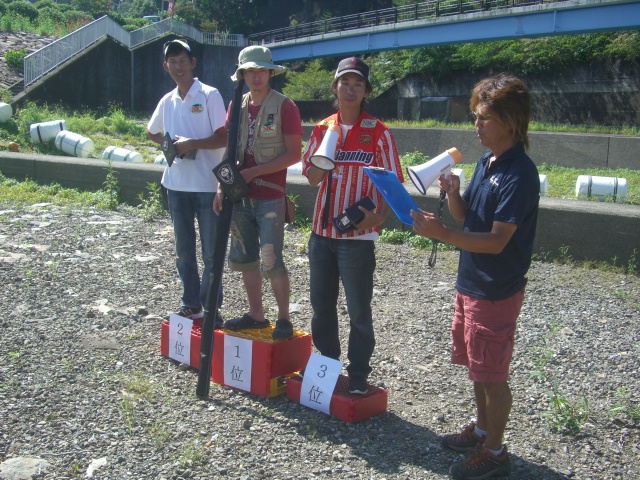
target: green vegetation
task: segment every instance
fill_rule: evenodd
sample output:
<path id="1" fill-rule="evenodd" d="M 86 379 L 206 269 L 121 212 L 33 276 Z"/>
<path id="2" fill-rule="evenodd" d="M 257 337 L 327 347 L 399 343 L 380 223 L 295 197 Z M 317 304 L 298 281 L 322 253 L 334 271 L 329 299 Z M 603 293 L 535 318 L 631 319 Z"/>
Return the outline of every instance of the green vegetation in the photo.
<path id="1" fill-rule="evenodd" d="M 613 405 L 610 411 L 614 417 L 625 416 L 629 422 L 636 425 L 640 425 L 640 405 L 636 400 L 635 402 L 632 395 L 628 390 L 628 386 L 623 386 L 616 391 L 615 393 L 618 399 L 616 404 Z"/>
<path id="2" fill-rule="evenodd" d="M 67 3 L 55 3 L 51 0 L 40 0 L 33 5 L 25 0 L 8 0 L 4 9 L 0 9 L 0 30 L 7 31 L 15 31 L 60 37 L 87 24 L 95 18 L 92 14 L 82 10 L 84 6 L 81 1 L 75 1 L 71 4 Z M 101 11 L 95 11 L 98 16 L 107 12 L 106 8 Z"/>
<path id="3" fill-rule="evenodd" d="M 109 208 L 109 195 L 104 191 L 93 192 L 81 191 L 76 189 L 64 188 L 57 184 L 47 185 L 39 185 L 35 181 L 28 179 L 20 181 L 6 177 L 0 172 L 0 201 L 23 203 L 28 204 L 50 202 L 61 205 L 84 205 L 95 206 L 99 208 Z"/>
<path id="4" fill-rule="evenodd" d="M 557 351 L 557 344 L 560 340 L 558 336 L 564 325 L 556 322 L 552 322 L 547 333 L 541 337 L 541 346 L 532 348 L 530 357 L 533 361 L 534 367 L 528 378 L 539 384 L 551 387 L 547 393 L 549 401 L 549 408 L 543 414 L 554 431 L 575 435 L 579 433 L 583 424 L 589 419 L 589 404 L 586 396 L 578 401 L 571 400 L 567 395 L 560 391 L 556 377 L 554 367 Z"/>
<path id="5" fill-rule="evenodd" d="M 543 413 L 554 431 L 575 435 L 579 433 L 584 423 L 588 421 L 589 417 L 589 404 L 586 396 L 579 400 L 574 401 L 558 390 L 558 386 L 554 385 L 553 389 L 549 394 L 550 409 Z"/>
<path id="6" fill-rule="evenodd" d="M 364 56 L 364 60 L 370 65 L 374 98 L 392 87 L 408 75 L 416 75 L 438 79 L 454 78 L 457 74 L 507 71 L 520 75 L 537 75 L 552 72 L 556 73 L 567 72 L 579 65 L 588 65 L 595 61 L 614 62 L 618 61 L 635 62 L 640 59 L 640 30 L 619 32 L 549 37 L 532 39 L 511 40 L 386 51 Z M 312 100 L 317 96 L 316 79 L 333 71 L 327 64 L 335 66 L 336 61 L 325 60 L 308 62 L 303 70 L 289 74 L 287 87 L 295 100 Z M 305 85 L 315 86 L 307 90 L 303 89 Z M 327 92 L 329 82 L 324 85 Z"/>
<path id="7" fill-rule="evenodd" d="M 18 50 L 6 50 L 4 57 L 7 63 L 12 66 L 18 68 L 22 68 L 23 64 L 23 59 L 28 53 L 26 49 L 22 49 Z"/>
<path id="8" fill-rule="evenodd" d="M 140 214 L 145 221 L 152 221 L 162 216 L 167 213 L 167 209 L 165 207 L 165 203 L 161 191 L 162 186 L 156 183 L 149 182 L 147 184 L 148 196 L 145 198 L 143 193 L 140 193 L 138 197 L 140 201 Z"/>
<path id="9" fill-rule="evenodd" d="M 529 126 L 529 131 L 539 131 L 568 133 L 615 134 L 633 136 L 640 136 L 640 128 L 635 126 L 580 125 L 566 124 L 555 124 L 540 122 L 532 120 Z M 445 122 L 433 119 L 426 119 L 415 121 L 391 119 L 383 119 L 388 125 L 396 127 L 425 128 L 447 128 L 466 129 L 470 130 L 476 128 L 471 120 L 467 123 L 455 123 Z M 318 120 L 310 120 L 310 123 L 317 123 Z"/>
<path id="10" fill-rule="evenodd" d="M 153 162 L 155 156 L 154 152 L 160 152 L 159 146 L 148 138 L 146 132 L 146 123 L 149 114 L 127 114 L 118 107 L 112 107 L 104 111 L 72 111 L 59 106 L 38 106 L 34 103 L 30 102 L 23 108 L 18 109 L 14 117 L 5 122 L 0 124 L 0 142 L 17 141 L 21 152 L 32 152 L 46 154 L 62 154 L 55 148 L 53 140 L 43 145 L 35 145 L 30 136 L 30 125 L 53 120 L 65 120 L 68 130 L 90 138 L 94 142 L 95 148 L 93 156 L 101 159 L 102 153 L 107 146 L 113 146 L 126 148 L 140 152 L 146 162 Z"/>
<path id="11" fill-rule="evenodd" d="M 373 98 L 387 90 L 408 75 L 428 76 L 438 79 L 452 78 L 461 73 L 476 73 L 508 70 L 519 75 L 532 75 L 567 72 L 578 65 L 590 65 L 593 61 L 616 62 L 637 62 L 640 58 L 640 30 L 611 32 L 462 44 L 381 52 L 363 56 L 372 68 Z M 158 0 L 121 0 L 116 10 L 110 10 L 110 0 L 39 0 L 33 5 L 25 0 L 9 0 L 0 5 L 0 30 L 29 32 L 60 37 L 106 14 L 129 31 L 152 23 L 142 17 L 146 15 L 155 15 L 166 19 L 167 12 Z M 176 0 L 174 17 L 205 31 L 223 31 L 248 35 L 272 28 L 273 21 L 264 17 L 261 3 L 249 0 L 198 0 L 197 5 L 189 0 Z M 332 98 L 328 87 L 337 59 L 324 58 L 294 65 L 287 75 L 286 93 L 296 100 L 307 100 Z M 318 20 L 353 13 L 347 3 L 336 2 L 319 12 L 311 1 L 302 0 L 293 7 L 287 7 L 292 12 L 288 22 L 294 25 Z M 371 9 L 389 6 L 389 2 L 371 2 Z M 398 6 L 408 3 L 403 0 L 393 0 L 392 4 Z M 449 2 L 441 2 L 441 11 L 445 13 Z M 458 9 L 459 2 L 451 0 L 451 9 Z"/>

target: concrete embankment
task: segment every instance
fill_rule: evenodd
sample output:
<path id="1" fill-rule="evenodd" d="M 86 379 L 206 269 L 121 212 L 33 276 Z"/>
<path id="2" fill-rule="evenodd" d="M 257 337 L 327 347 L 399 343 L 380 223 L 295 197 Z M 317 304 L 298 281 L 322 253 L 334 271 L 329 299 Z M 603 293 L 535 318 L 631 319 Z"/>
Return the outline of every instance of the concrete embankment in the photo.
<path id="1" fill-rule="evenodd" d="M 637 262 L 640 254 L 640 206 L 612 203 L 571 200 L 543 197 L 540 203 L 540 211 L 535 251 L 554 257 L 560 256 L 563 251 L 575 259 L 589 259 L 611 262 L 614 258 L 617 265 L 626 265 L 630 262 Z M 93 190 L 101 189 L 109 170 L 104 160 L 5 152 L 0 152 L 0 171 L 7 177 L 19 179 L 29 178 L 41 184 L 57 183 L 65 187 Z M 138 194 L 147 193 L 147 183 L 160 181 L 164 166 L 152 164 L 113 162 L 112 167 L 117 178 L 122 200 L 133 205 L 139 204 Z M 308 185 L 305 178 L 300 175 L 289 175 L 287 193 L 295 196 L 298 207 L 310 217 L 317 189 Z M 406 187 L 421 209 L 438 212 L 438 190 L 432 187 L 428 190 L 426 195 L 420 195 L 412 185 L 407 182 Z M 388 228 L 408 228 L 400 223 L 395 215 L 391 214 L 384 226 Z M 455 224 L 444 207 L 443 220 L 449 225 Z"/>

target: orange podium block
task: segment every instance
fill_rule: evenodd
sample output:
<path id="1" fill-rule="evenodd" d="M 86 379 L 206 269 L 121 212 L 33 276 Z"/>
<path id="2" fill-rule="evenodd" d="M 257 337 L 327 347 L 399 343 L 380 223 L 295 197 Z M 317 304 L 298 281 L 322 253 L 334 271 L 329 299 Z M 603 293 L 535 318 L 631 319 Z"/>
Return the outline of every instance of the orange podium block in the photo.
<path id="1" fill-rule="evenodd" d="M 388 401 L 388 394 L 387 390 L 371 385 L 367 393 L 363 395 L 357 395 L 349 393 L 348 382 L 348 377 L 340 375 L 335 387 L 332 397 L 329 410 L 331 415 L 336 417 L 349 423 L 355 423 L 386 412 Z M 286 387 L 286 397 L 291 400 L 296 402 L 300 402 L 302 382 L 302 378 L 298 376 L 287 379 Z"/>
<path id="2" fill-rule="evenodd" d="M 212 380 L 216 383 L 224 385 L 224 336 L 229 335 L 252 340 L 251 385 L 250 393 L 261 396 L 270 397 L 285 394 L 286 384 L 297 372 L 305 367 L 311 354 L 312 347 L 311 336 L 303 331 L 295 330 L 293 337 L 287 340 L 279 340 L 275 341 L 270 337 L 275 326 L 262 329 L 251 329 L 238 331 L 222 330 L 215 330 L 213 362 L 212 367 Z"/>
<path id="3" fill-rule="evenodd" d="M 214 336 L 214 351 L 212 359 L 212 381 L 225 386 L 224 381 L 224 336 L 229 335 L 252 340 L 251 385 L 250 393 L 266 397 L 274 397 L 285 393 L 287 379 L 306 366 L 312 351 L 311 336 L 303 331 L 295 330 L 293 337 L 287 340 L 279 340 L 275 341 L 270 337 L 274 327 L 272 324 L 269 328 L 237 331 L 223 330 L 216 330 Z M 191 334 L 190 366 L 195 369 L 199 369 L 200 363 L 200 351 L 202 324 L 202 319 L 195 319 L 193 323 Z M 169 357 L 169 321 L 163 321 L 161 327 L 161 340 L 160 351 L 163 356 Z"/>

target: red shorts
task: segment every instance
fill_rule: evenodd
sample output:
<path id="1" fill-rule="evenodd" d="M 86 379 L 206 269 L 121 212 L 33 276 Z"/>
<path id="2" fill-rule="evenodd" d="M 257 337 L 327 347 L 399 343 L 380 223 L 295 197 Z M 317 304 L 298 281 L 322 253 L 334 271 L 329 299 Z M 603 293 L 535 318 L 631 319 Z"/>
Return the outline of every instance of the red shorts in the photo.
<path id="1" fill-rule="evenodd" d="M 512 357 L 516 324 L 524 298 L 524 289 L 511 297 L 500 301 L 485 300 L 473 297 L 457 292 L 454 319 L 452 323 L 452 363 L 467 366 L 470 380 L 478 382 L 507 382 L 510 362 Z"/>

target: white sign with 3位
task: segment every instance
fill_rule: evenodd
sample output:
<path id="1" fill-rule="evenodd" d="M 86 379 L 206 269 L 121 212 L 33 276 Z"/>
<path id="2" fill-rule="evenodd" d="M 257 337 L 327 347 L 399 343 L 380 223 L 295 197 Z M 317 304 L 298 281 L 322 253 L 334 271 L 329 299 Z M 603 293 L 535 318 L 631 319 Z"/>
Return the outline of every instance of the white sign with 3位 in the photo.
<path id="1" fill-rule="evenodd" d="M 304 372 L 300 395 L 300 404 L 325 413 L 329 416 L 331 399 L 342 368 L 343 363 L 337 360 L 333 359 L 314 353 L 312 353 Z"/>
<path id="2" fill-rule="evenodd" d="M 231 335 L 224 335 L 224 384 L 236 388 L 249 392 L 251 391 L 252 369 L 252 350 L 253 342 L 252 340 L 235 337 Z"/>
<path id="3" fill-rule="evenodd" d="M 169 320 L 169 358 L 183 363 L 190 366 L 191 338 L 191 334 L 193 321 L 189 319 L 176 314 L 171 314 Z"/>

